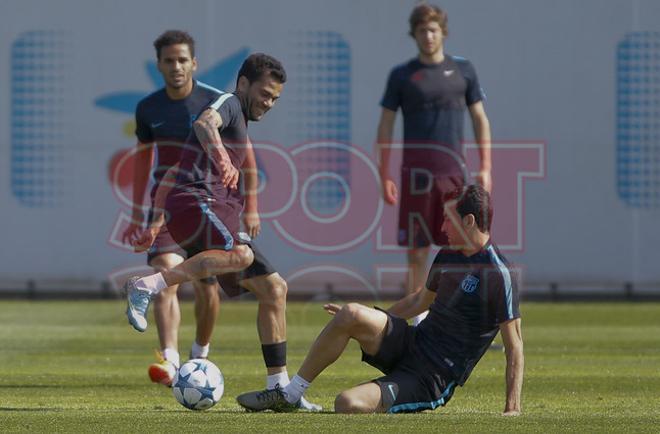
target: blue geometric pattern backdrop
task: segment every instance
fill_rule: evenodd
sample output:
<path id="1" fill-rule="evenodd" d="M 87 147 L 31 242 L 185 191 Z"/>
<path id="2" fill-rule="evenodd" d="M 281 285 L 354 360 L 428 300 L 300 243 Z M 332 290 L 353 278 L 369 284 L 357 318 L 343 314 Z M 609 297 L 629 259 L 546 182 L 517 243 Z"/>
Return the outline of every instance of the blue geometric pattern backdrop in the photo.
<path id="1" fill-rule="evenodd" d="M 633 32 L 626 35 L 618 45 L 617 54 L 617 184 L 619 197 L 631 207 L 646 209 L 660 207 L 660 32 Z"/>
<path id="2" fill-rule="evenodd" d="M 316 141 L 332 141 L 351 145 L 351 56 L 349 44 L 339 33 L 328 31 L 308 31 L 295 34 L 297 58 L 293 71 L 295 77 L 291 81 L 294 92 L 294 112 L 291 117 L 297 143 Z M 335 214 L 345 201 L 345 190 L 336 178 L 319 178 L 309 186 L 306 199 L 312 210 L 321 215 Z M 316 153 L 316 158 L 308 164 L 311 172 L 326 171 L 338 174 L 350 185 L 349 151 L 325 147 L 321 154 Z M 314 173 L 300 174 L 307 177 Z"/>
<path id="3" fill-rule="evenodd" d="M 59 31 L 29 31 L 19 35 L 12 45 L 11 56 L 11 182 L 12 193 L 22 205 L 30 207 L 48 207 L 58 204 L 64 192 L 65 158 L 70 128 L 67 118 L 66 101 L 68 92 L 73 91 L 65 85 L 69 75 L 69 66 L 72 61 L 70 39 L 66 33 Z"/>

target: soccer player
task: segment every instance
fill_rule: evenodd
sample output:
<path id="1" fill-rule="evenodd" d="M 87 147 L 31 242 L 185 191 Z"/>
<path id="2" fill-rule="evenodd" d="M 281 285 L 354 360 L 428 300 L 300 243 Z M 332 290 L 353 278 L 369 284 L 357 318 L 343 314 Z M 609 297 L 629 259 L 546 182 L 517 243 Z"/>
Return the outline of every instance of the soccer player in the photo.
<path id="1" fill-rule="evenodd" d="M 135 113 L 137 146 L 135 157 L 133 194 L 134 203 L 132 222 L 123 234 L 123 242 L 132 243 L 136 240 L 143 225 L 142 201 L 151 175 L 154 182 L 150 194 L 152 206 L 158 186 L 167 170 L 179 161 L 181 149 L 192 130 L 192 122 L 198 114 L 222 93 L 192 78 L 197 66 L 195 54 L 195 41 L 188 33 L 178 30 L 169 30 L 160 35 L 153 44 L 156 50 L 158 68 L 165 82 L 165 87 L 151 94 L 139 102 Z M 181 318 L 177 295 L 177 284 L 161 291 L 154 299 L 154 311 L 160 344 L 159 362 L 149 366 L 148 374 L 153 382 L 170 385 L 176 369 L 180 363 L 178 348 L 178 330 Z M 215 279 L 193 280 L 195 292 L 195 310 L 197 321 L 196 337 L 190 352 L 191 357 L 207 357 L 210 340 L 219 306 L 218 285 Z M 148 252 L 147 263 L 158 271 L 168 270 L 184 261 L 185 253 L 173 240 L 167 229 L 162 228 Z M 252 232 L 259 231 L 254 225 L 247 229 Z"/>
<path id="2" fill-rule="evenodd" d="M 181 154 L 180 161 L 168 170 L 156 193 L 156 212 L 151 225 L 135 243 L 139 249 L 147 249 L 165 226 L 179 246 L 185 250 L 189 259 L 169 270 L 127 282 L 129 322 L 139 331 L 144 331 L 147 325 L 145 315 L 150 300 L 167 286 L 196 278 L 216 276 L 224 290 L 230 295 L 234 295 L 244 288 L 254 293 L 259 303 L 257 325 L 267 372 L 267 388 L 285 387 L 289 382 L 286 366 L 286 283 L 251 241 L 250 236 L 240 231 L 239 215 L 245 206 L 247 217 L 258 221 L 256 198 L 257 184 L 256 160 L 247 133 L 247 121 L 259 121 L 278 99 L 286 79 L 286 73 L 280 62 L 270 56 L 261 53 L 248 56 L 239 71 L 235 93 L 221 93 L 200 115 L 193 125 L 194 132 Z M 321 408 L 302 399 L 299 403 L 301 409 L 319 412 Z M 239 173 L 236 167 L 244 167 L 244 192 L 239 189 Z"/>
<path id="3" fill-rule="evenodd" d="M 414 8 L 409 19 L 410 33 L 417 45 L 419 56 L 396 67 L 391 71 L 381 103 L 382 111 L 378 128 L 377 146 L 383 198 L 390 205 L 400 202 L 397 243 L 407 248 L 408 274 L 405 293 L 411 294 L 423 287 L 430 244 L 446 245 L 447 241 L 442 231 L 442 195 L 464 183 L 465 173 L 462 155 L 464 113 L 467 106 L 480 152 L 481 164 L 478 180 L 489 192 L 491 183 L 490 128 L 483 104 L 483 96 L 474 66 L 466 59 L 444 53 L 443 42 L 448 33 L 446 13 L 436 6 L 422 3 Z M 396 113 L 401 107 L 404 124 L 404 147 L 401 171 L 401 196 L 389 171 L 390 150 Z M 422 314 L 411 321 L 416 324 L 423 318 Z"/>
<path id="4" fill-rule="evenodd" d="M 405 297 L 385 311 L 353 303 L 343 306 L 331 304 L 323 306 L 334 317 L 316 339 L 297 374 L 284 389 L 247 393 L 236 398 L 241 406 L 253 411 L 271 409 L 277 411 L 295 410 L 295 403 L 318 375 L 341 355 L 352 337 L 361 345 L 362 360 L 381 370 L 384 376 L 341 392 L 335 400 L 335 411 L 340 413 L 415 412 L 446 405 L 452 396 L 456 386 L 462 386 L 499 331 L 502 335 L 506 354 L 506 396 L 503 415 L 516 415 L 520 413 L 524 361 L 517 288 L 504 258 L 490 239 L 489 230 L 493 214 L 489 194 L 481 185 L 472 185 L 446 202 L 443 229 L 452 248 L 442 248 L 436 257 L 424 288 Z M 418 314 L 429 308 L 429 315 L 417 326 L 408 325 L 405 319 Z"/>

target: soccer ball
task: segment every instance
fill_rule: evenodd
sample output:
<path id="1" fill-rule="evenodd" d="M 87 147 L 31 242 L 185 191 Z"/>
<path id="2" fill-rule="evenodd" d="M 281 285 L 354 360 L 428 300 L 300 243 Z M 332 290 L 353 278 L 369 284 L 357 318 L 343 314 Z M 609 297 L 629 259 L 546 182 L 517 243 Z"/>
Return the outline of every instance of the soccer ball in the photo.
<path id="1" fill-rule="evenodd" d="M 172 388 L 174 396 L 178 402 L 187 408 L 193 410 L 207 410 L 216 404 L 222 397 L 224 390 L 224 379 L 222 373 L 216 365 L 205 359 L 192 359 L 183 364 L 173 378 Z"/>

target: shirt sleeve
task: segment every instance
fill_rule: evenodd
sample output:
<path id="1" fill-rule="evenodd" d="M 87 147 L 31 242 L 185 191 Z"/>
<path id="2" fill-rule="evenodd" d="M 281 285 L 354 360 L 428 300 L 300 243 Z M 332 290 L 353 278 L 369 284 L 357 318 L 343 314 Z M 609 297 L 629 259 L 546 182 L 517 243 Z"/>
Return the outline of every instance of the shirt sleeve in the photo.
<path id="1" fill-rule="evenodd" d="M 520 317 L 519 308 L 519 301 L 517 283 L 510 273 L 507 268 L 507 270 L 494 273 L 493 279 L 490 279 L 490 284 L 494 286 L 488 291 L 496 296 L 491 297 L 491 301 L 494 305 L 492 306 L 495 316 L 495 322 L 499 324 Z"/>
<path id="2" fill-rule="evenodd" d="M 433 292 L 437 292 L 439 288 L 439 283 L 442 272 L 442 267 L 443 263 L 440 250 L 436 256 L 431 267 L 427 278 L 426 287 L 429 290 Z"/>
<path id="3" fill-rule="evenodd" d="M 465 95 L 466 103 L 469 106 L 483 100 L 484 98 L 484 94 L 483 90 L 480 85 L 478 77 L 475 69 L 471 62 L 466 61 L 463 69 L 464 71 L 464 76 L 467 82 L 467 86 Z"/>
<path id="4" fill-rule="evenodd" d="M 222 120 L 222 126 L 220 127 L 220 131 L 230 125 L 235 121 L 236 117 L 235 108 L 233 103 L 232 105 L 232 97 L 236 97 L 231 93 L 223 93 L 210 104 L 209 107 L 215 110 L 219 113 Z"/>
<path id="5" fill-rule="evenodd" d="M 145 117 L 144 108 L 142 103 L 138 103 L 135 113 L 135 118 L 136 128 L 135 133 L 139 142 L 144 143 L 152 143 L 154 140 L 153 136 L 152 131 Z"/>
<path id="6" fill-rule="evenodd" d="M 401 92 L 402 82 L 398 73 L 398 69 L 394 68 L 390 73 L 387 82 L 385 92 L 380 104 L 382 107 L 390 110 L 395 111 L 400 107 L 401 103 Z"/>

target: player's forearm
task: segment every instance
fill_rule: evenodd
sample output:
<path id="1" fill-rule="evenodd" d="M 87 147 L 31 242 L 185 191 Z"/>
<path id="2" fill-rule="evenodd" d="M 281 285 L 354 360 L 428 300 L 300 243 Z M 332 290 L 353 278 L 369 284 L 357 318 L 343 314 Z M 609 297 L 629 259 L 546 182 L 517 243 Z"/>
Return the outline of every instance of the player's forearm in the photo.
<path id="1" fill-rule="evenodd" d="M 220 121 L 218 117 L 213 115 L 216 111 L 210 112 L 207 110 L 193 124 L 193 129 L 195 134 L 203 148 L 211 158 L 215 158 L 215 152 L 226 153 L 218 128 L 220 127 Z"/>
<path id="2" fill-rule="evenodd" d="M 391 147 L 393 132 L 393 125 L 387 122 L 381 121 L 378 126 L 378 130 L 376 148 L 376 155 L 381 176 L 389 174 L 389 166 L 391 151 Z"/>
<path id="3" fill-rule="evenodd" d="M 490 171 L 492 166 L 491 155 L 491 133 L 489 120 L 486 115 L 473 116 L 473 125 L 475 138 L 479 148 L 480 162 L 480 171 Z"/>
<path id="4" fill-rule="evenodd" d="M 152 153 L 151 149 L 148 145 L 138 144 L 135 158 L 133 182 L 133 195 L 132 199 L 133 203 L 132 209 L 133 219 L 140 218 L 140 221 L 143 217 L 142 212 L 142 207 L 145 193 L 149 179 L 149 175 L 152 163 Z"/>
<path id="5" fill-rule="evenodd" d="M 177 165 L 170 167 L 163 177 L 157 188 L 154 200 L 153 213 L 151 222 L 148 222 L 149 226 L 159 228 L 164 224 L 164 217 L 165 203 L 168 195 L 176 181 L 176 176 L 178 169 L 178 163 Z"/>
<path id="6" fill-rule="evenodd" d="M 524 364 L 524 358 L 522 345 L 519 345 L 507 352 L 506 356 L 507 360 L 506 377 L 506 399 L 505 412 L 521 412 L 521 396 L 523 380 Z"/>
<path id="7" fill-rule="evenodd" d="M 241 169 L 243 176 L 243 183 L 245 202 L 245 212 L 254 213 L 258 212 L 258 202 L 257 198 L 258 184 L 258 170 L 256 162 L 256 157 L 251 144 L 247 149 L 245 161 Z"/>
<path id="8" fill-rule="evenodd" d="M 393 315 L 401 318 L 408 319 L 413 317 L 417 315 L 426 310 L 424 307 L 420 306 L 419 291 L 414 293 L 409 294 L 400 300 L 390 307 L 387 311 Z"/>

